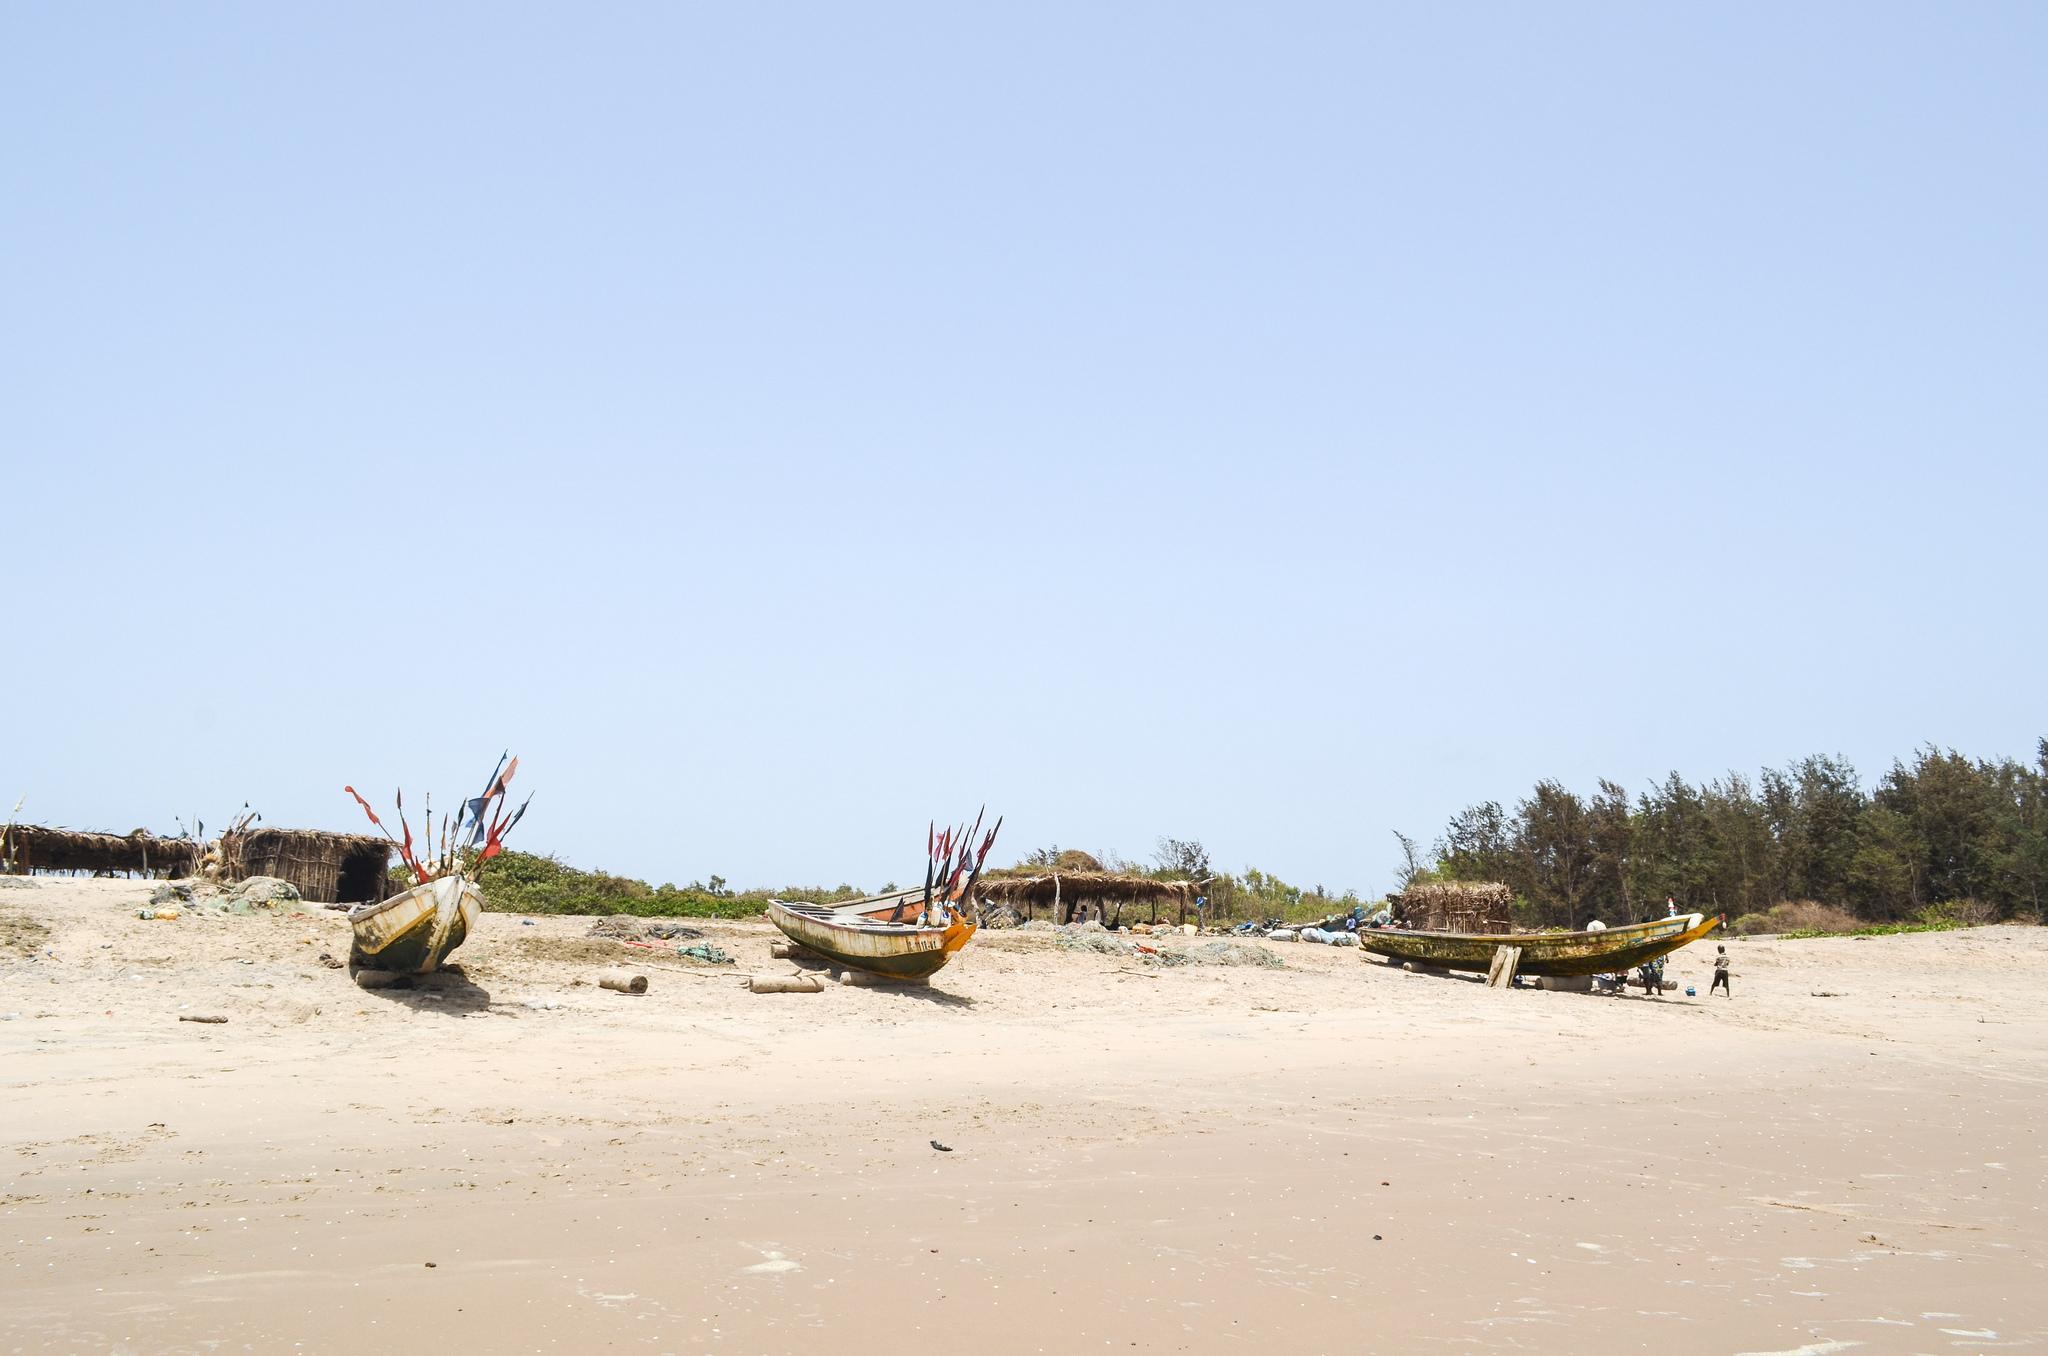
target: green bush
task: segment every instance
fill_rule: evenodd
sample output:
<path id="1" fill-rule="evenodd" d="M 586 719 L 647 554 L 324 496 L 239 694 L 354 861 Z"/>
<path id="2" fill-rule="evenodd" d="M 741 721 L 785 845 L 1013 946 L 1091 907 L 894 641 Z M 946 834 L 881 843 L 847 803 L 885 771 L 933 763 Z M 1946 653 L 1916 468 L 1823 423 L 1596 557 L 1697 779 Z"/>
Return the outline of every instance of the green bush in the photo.
<path id="1" fill-rule="evenodd" d="M 1866 937 L 1924 933 L 1955 930 L 1963 925 L 1950 922 L 1934 923 L 1897 923 L 1862 926 L 1844 932 L 1807 930 L 1786 931 L 1778 934 L 1780 940 L 1794 940 L 1827 937 Z"/>
<path id="2" fill-rule="evenodd" d="M 1844 935 L 1855 933 L 1863 927 L 1862 921 L 1841 908 L 1809 900 L 1782 901 L 1762 912 L 1742 915 L 1729 925 L 1728 932 L 1740 935 L 1764 933 L 1807 936 Z"/>
<path id="3" fill-rule="evenodd" d="M 478 883 L 491 909 L 505 913 L 594 915 L 630 914 L 635 916 L 740 919 L 760 916 L 770 897 L 826 903 L 861 897 L 863 892 L 846 883 L 836 887 L 795 887 L 780 891 L 731 891 L 720 877 L 682 887 L 667 883 L 655 887 L 641 880 L 575 868 L 553 856 L 507 851 L 481 868 Z M 406 883 L 393 877 L 400 888 Z"/>
<path id="4" fill-rule="evenodd" d="M 1920 924 L 1939 927 L 1969 927 L 1989 925 L 1999 921 L 1996 908 L 1976 899 L 1958 899 L 1924 906 L 1916 912 L 1916 921 Z"/>

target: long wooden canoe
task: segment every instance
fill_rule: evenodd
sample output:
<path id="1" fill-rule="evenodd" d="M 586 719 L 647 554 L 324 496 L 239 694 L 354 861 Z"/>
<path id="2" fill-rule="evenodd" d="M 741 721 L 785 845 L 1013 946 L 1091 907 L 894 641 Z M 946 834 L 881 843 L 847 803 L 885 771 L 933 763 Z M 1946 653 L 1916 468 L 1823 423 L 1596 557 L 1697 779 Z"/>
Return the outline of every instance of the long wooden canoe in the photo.
<path id="1" fill-rule="evenodd" d="M 1453 970 L 1487 971 L 1497 947 L 1521 947 L 1518 973 L 1537 976 L 1573 976 L 1620 972 L 1647 963 L 1708 935 L 1721 925 L 1721 917 L 1692 913 L 1595 931 L 1500 934 L 1460 934 L 1363 927 L 1356 932 L 1361 949 L 1397 960 Z"/>
<path id="2" fill-rule="evenodd" d="M 845 966 L 897 979 L 922 980 L 936 972 L 974 936 L 976 926 L 958 918 L 936 927 L 922 922 L 924 892 L 920 887 L 831 906 L 771 899 L 767 909 L 768 917 L 793 942 Z"/>
<path id="3" fill-rule="evenodd" d="M 436 970 L 474 927 L 485 902 L 474 884 L 460 875 L 449 875 L 428 882 L 381 902 L 359 905 L 347 914 L 353 931 L 352 962 L 358 968 L 394 971 L 403 974 L 424 974 Z"/>

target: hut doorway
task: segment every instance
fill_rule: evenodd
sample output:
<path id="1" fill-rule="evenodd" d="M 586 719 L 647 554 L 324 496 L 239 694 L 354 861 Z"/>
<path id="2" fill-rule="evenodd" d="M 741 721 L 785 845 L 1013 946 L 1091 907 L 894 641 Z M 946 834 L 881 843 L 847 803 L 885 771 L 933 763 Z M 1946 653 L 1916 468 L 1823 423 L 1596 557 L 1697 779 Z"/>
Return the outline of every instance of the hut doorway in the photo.
<path id="1" fill-rule="evenodd" d="M 335 903 L 346 904 L 376 902 L 384 899 L 388 857 L 383 851 L 351 853 L 343 859 L 337 881 Z"/>

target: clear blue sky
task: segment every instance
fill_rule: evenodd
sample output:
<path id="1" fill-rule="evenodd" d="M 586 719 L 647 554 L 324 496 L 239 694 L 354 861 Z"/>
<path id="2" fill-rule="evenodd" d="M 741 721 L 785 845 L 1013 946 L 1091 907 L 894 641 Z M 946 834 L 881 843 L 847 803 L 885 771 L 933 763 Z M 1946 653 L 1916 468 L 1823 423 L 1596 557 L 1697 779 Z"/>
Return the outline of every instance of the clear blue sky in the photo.
<path id="1" fill-rule="evenodd" d="M 1001 858 L 1050 842 L 1143 856 L 1167 833 L 1305 884 L 1385 888 L 1399 829 L 1429 839 L 1466 802 L 1518 797 L 1537 779 L 1702 777 L 1836 751 L 1872 775 L 1922 741 L 2017 756 L 2048 730 L 2042 510 L 2048 499 L 2048 10 L 2038 5 L 1454 5 L 7 6 L 0 10 L 0 555 L 8 581 L 0 794 L 32 820 L 121 830 L 255 803 L 273 823 L 356 827 L 342 784 L 454 798 L 510 743 L 537 795 L 522 845 L 656 880 L 875 884 L 919 871 L 925 821 L 989 805 L 1009 815 Z"/>

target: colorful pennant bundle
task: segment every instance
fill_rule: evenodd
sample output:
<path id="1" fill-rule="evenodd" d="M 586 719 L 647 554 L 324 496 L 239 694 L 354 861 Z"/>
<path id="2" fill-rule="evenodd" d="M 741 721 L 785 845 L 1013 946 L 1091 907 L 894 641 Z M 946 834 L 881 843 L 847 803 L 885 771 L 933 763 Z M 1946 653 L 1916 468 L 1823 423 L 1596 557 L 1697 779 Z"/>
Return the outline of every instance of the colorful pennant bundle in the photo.
<path id="1" fill-rule="evenodd" d="M 958 912 L 957 903 L 969 900 L 1002 823 L 1001 817 L 982 839 L 978 849 L 974 845 L 975 836 L 980 832 L 985 805 L 970 830 L 964 826 L 939 832 L 933 824 L 928 827 L 928 865 L 924 893 L 924 907 L 927 914 L 932 912 L 934 900 L 951 911 Z"/>
<path id="2" fill-rule="evenodd" d="M 514 811 L 509 806 L 508 787 L 518 767 L 518 759 L 506 753 L 500 759 L 481 795 L 463 801 L 455 816 L 443 815 L 437 839 L 429 795 L 425 808 L 428 857 L 423 861 L 415 850 L 413 833 L 404 816 L 402 788 L 395 796 L 403 838 L 394 837 L 367 801 L 351 785 L 343 788 L 363 809 L 370 820 L 396 846 L 402 862 L 418 885 L 453 873 L 473 877 L 483 864 L 503 851 L 504 838 L 525 814 L 532 795 Z"/>

